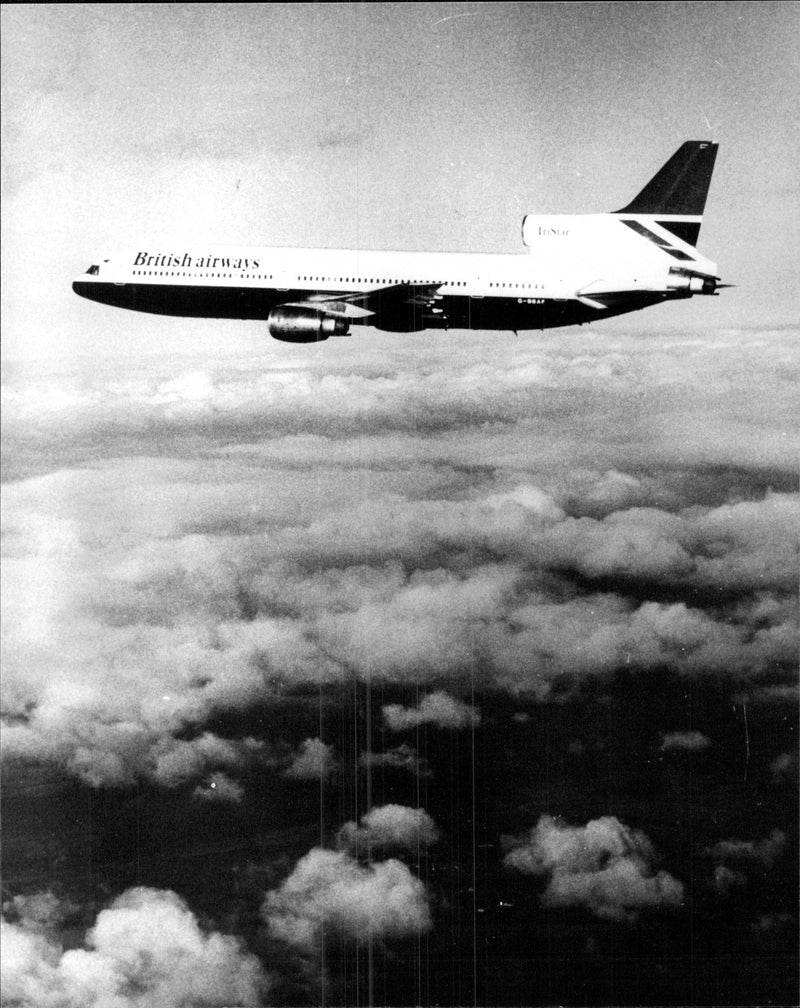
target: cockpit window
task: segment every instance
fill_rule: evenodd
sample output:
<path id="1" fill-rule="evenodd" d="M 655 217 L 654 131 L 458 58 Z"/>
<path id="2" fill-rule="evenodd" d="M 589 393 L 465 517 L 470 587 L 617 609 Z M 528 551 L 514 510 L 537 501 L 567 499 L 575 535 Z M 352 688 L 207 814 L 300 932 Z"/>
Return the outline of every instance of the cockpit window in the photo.
<path id="1" fill-rule="evenodd" d="M 88 268 L 87 273 L 89 275 L 99 275 L 99 265 L 92 265 Z"/>

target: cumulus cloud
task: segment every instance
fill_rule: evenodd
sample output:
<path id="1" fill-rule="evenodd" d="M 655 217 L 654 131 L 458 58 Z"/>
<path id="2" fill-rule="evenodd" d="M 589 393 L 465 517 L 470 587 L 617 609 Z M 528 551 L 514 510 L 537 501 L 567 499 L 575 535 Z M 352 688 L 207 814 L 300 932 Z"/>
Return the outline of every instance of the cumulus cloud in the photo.
<path id="1" fill-rule="evenodd" d="M 244 1006 L 261 1005 L 267 979 L 256 957 L 246 952 L 234 937 L 204 930 L 184 902 L 173 892 L 143 888 L 130 889 L 99 914 L 93 928 L 87 933 L 84 947 L 65 951 L 42 931 L 23 921 L 17 923 L 3 922 L 2 986 L 4 1003 L 35 1008 L 111 1008 L 148 1008 L 156 1004 L 165 1008 Z"/>
<path id="2" fill-rule="evenodd" d="M 662 751 L 690 751 L 695 752 L 702 751 L 710 747 L 712 743 L 710 739 L 699 731 L 694 730 L 690 731 L 680 731 L 662 734 L 660 747 Z"/>
<path id="3" fill-rule="evenodd" d="M 297 780 L 324 780 L 336 772 L 338 766 L 334 752 L 334 746 L 323 743 L 320 738 L 309 738 L 302 743 L 298 751 L 294 756 L 290 765 L 284 772 L 284 776 Z"/>
<path id="4" fill-rule="evenodd" d="M 523 873 L 545 879 L 547 884 L 541 899 L 541 905 L 555 907 L 582 906 L 600 918 L 632 922 L 645 910 L 678 909 L 683 904 L 684 886 L 667 872 L 654 869 L 655 852 L 648 838 L 642 833 L 627 827 L 614 817 L 605 817 L 591 821 L 583 827 L 573 827 L 549 816 L 543 816 L 525 839 L 506 841 L 514 848 L 505 856 L 504 863 Z"/>
<path id="5" fill-rule="evenodd" d="M 196 778 L 210 766 L 219 767 L 236 767 L 263 750 L 263 744 L 250 737 L 236 743 L 217 737 L 213 733 L 207 732 L 197 738 L 189 741 L 176 741 L 170 744 L 166 751 L 156 754 L 153 776 L 156 782 L 168 787 L 179 785 Z"/>
<path id="6" fill-rule="evenodd" d="M 150 724 L 144 715 L 140 721 L 120 718 L 122 702 L 119 696 L 94 697 L 89 688 L 71 698 L 58 694 L 57 684 L 46 691 L 46 697 L 29 719 L 9 725 L 4 732 L 4 757 L 52 759 L 92 786 L 131 784 L 138 776 L 147 777 L 165 787 L 175 787 L 190 783 L 214 771 L 244 769 L 258 760 L 264 744 L 251 738 L 226 740 L 208 731 L 191 740 L 177 739 L 157 715 Z M 112 712 L 116 712 L 119 720 L 113 719 Z"/>
<path id="7" fill-rule="evenodd" d="M 443 692 L 439 691 L 424 697 L 416 707 L 405 707 L 395 704 L 387 705 L 382 708 L 383 719 L 388 728 L 393 731 L 402 731 L 430 723 L 444 729 L 459 729 L 480 725 L 480 713 L 473 707 Z"/>
<path id="8" fill-rule="evenodd" d="M 399 938 L 425 933 L 431 926 L 431 918 L 424 885 L 401 861 L 390 859 L 364 866 L 345 852 L 315 848 L 302 858 L 280 887 L 268 893 L 262 906 L 262 915 L 274 937 L 303 951 L 312 952 L 318 945 L 322 929 L 356 941 Z"/>
<path id="9" fill-rule="evenodd" d="M 398 848 L 413 852 L 417 852 L 432 845 L 438 840 L 439 834 L 432 818 L 422 808 L 412 808 L 395 804 L 390 804 L 374 808 L 361 817 L 360 824 L 352 821 L 345 823 L 337 833 L 337 846 L 362 854 L 377 849 Z"/>
<path id="10" fill-rule="evenodd" d="M 631 508 L 613 512 L 600 520 L 586 517 L 562 521 L 542 534 L 537 545 L 550 564 L 574 569 L 591 578 L 630 577 L 676 584 L 723 587 L 729 590 L 759 590 L 768 586 L 787 589 L 793 582 L 798 550 L 798 501 L 795 494 L 771 494 L 757 502 L 749 501 L 708 509 L 687 508 L 677 514 L 653 508 Z"/>
<path id="11" fill-rule="evenodd" d="M 712 673 L 745 679 L 775 671 L 776 666 L 787 669 L 796 631 L 784 615 L 758 627 L 745 611 L 734 624 L 682 602 L 634 602 L 614 592 L 599 592 L 563 600 L 533 596 L 508 613 L 509 624 L 489 627 L 497 680 L 512 689 L 529 690 L 546 699 L 556 678 L 566 676 L 575 681 L 606 675 L 628 664 L 639 668 L 667 667 L 685 675 Z"/>

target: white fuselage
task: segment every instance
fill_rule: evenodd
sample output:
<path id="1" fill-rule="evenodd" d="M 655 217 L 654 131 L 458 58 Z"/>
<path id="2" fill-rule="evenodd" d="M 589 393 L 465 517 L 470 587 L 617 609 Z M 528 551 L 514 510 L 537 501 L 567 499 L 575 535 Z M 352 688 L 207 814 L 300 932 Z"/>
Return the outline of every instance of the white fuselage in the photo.
<path id="1" fill-rule="evenodd" d="M 440 253 L 251 247 L 218 247 L 144 246 L 103 259 L 75 282 L 76 292 L 93 300 L 140 311 L 202 317 L 273 318 L 275 310 L 291 308 L 296 315 L 306 312 L 397 331 L 411 331 L 429 327 L 528 329 L 585 322 L 647 306 L 664 299 L 700 293 L 704 278 L 714 278 L 717 266 L 659 225 L 655 218 L 635 215 L 526 216 L 522 229 L 527 254 Z"/>

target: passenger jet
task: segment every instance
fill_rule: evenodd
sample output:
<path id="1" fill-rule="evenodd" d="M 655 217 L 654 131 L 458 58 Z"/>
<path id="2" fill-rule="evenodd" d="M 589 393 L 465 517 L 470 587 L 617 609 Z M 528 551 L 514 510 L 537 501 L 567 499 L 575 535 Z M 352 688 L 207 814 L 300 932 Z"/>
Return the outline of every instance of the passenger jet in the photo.
<path id="1" fill-rule="evenodd" d="M 265 320 L 272 337 L 294 343 L 309 343 L 349 334 L 350 326 L 365 325 L 392 332 L 415 332 L 427 329 L 533 330 L 581 324 L 696 295 L 714 295 L 721 286 L 716 264 L 699 253 L 696 246 L 718 145 L 710 142 L 686 141 L 628 205 L 616 212 L 580 215 L 527 215 L 522 222 L 522 239 L 528 254 L 438 253 L 254 247 L 189 248 L 145 245 L 98 261 L 72 284 L 80 296 L 108 305 L 161 315 Z"/>

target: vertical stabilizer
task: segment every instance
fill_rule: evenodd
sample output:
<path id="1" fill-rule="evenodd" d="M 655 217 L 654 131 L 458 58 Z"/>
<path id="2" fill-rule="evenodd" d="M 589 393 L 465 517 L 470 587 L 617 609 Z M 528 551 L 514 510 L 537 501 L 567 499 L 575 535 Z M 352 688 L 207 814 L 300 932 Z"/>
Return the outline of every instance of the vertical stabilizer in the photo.
<path id="1" fill-rule="evenodd" d="M 631 203 L 615 213 L 622 215 L 648 215 L 656 218 L 657 223 L 692 246 L 696 245 L 716 157 L 718 145 L 707 141 L 688 141 L 681 146 L 639 193 Z"/>

